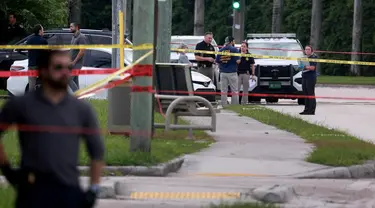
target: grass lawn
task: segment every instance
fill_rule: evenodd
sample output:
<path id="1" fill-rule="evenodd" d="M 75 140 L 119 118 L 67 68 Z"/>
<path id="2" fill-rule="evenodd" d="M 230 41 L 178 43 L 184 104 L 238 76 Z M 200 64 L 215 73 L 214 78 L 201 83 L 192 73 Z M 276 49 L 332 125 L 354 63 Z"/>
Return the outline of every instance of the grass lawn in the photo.
<path id="1" fill-rule="evenodd" d="M 313 143 L 316 147 L 312 153 L 306 158 L 306 161 L 319 164 L 334 166 L 348 166 L 362 163 L 367 160 L 371 160 L 375 158 L 375 145 L 371 143 L 363 141 L 342 131 L 329 129 L 324 127 L 309 123 L 301 119 L 297 118 L 260 106 L 253 105 L 255 106 L 231 106 L 227 108 L 232 110 L 243 116 L 247 116 L 255 119 L 261 122 L 295 134 L 307 141 L 305 142 Z"/>
<path id="2" fill-rule="evenodd" d="M 318 77 L 317 82 L 319 84 L 334 84 L 353 85 L 375 85 L 375 77 L 363 77 L 357 76 L 359 77 L 353 76 L 325 76 L 323 75 Z"/>
<path id="3" fill-rule="evenodd" d="M 207 147 L 213 142 L 213 139 L 207 135 L 204 131 L 194 131 L 194 135 L 197 140 L 187 140 L 188 131 L 182 130 L 166 132 L 162 129 L 158 129 L 152 141 L 151 150 L 151 154 L 145 153 L 129 153 L 129 138 L 125 138 L 124 136 L 112 135 L 105 135 L 105 144 L 106 148 L 105 159 L 106 164 L 110 166 L 147 165 L 152 165 L 170 160 L 181 155 L 195 152 Z M 3 137 L 3 142 L 12 164 L 18 164 L 19 160 L 19 155 L 17 133 L 14 131 L 8 131 Z M 90 102 L 95 109 L 102 128 L 106 128 L 107 122 L 107 101 L 101 100 L 90 100 Z M 87 155 L 85 146 L 82 143 L 81 150 L 80 165 L 89 165 L 89 159 Z M 155 116 L 155 122 L 163 122 L 164 118 L 160 114 L 156 113 Z"/>
<path id="4" fill-rule="evenodd" d="M 210 208 L 278 208 L 280 207 L 275 205 L 269 204 L 258 203 L 244 202 L 237 202 L 239 203 L 230 204 L 222 203 L 224 204 L 216 205 L 211 205 Z"/>

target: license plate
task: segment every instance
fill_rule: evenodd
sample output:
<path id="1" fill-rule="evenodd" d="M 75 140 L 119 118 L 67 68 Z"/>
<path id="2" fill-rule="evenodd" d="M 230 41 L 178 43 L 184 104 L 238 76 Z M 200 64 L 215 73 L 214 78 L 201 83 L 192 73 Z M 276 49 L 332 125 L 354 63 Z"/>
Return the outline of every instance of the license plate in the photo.
<path id="1" fill-rule="evenodd" d="M 269 88 L 272 89 L 280 89 L 281 87 L 281 82 L 272 82 L 272 80 L 269 84 Z"/>

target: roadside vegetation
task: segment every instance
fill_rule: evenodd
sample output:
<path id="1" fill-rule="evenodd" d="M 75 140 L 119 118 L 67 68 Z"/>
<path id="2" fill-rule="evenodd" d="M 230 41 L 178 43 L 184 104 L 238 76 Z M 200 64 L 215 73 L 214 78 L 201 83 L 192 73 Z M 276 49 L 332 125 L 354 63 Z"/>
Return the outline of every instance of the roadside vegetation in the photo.
<path id="1" fill-rule="evenodd" d="M 157 129 L 151 145 L 151 154 L 139 152 L 133 153 L 129 152 L 130 141 L 128 137 L 117 135 L 106 135 L 104 140 L 106 149 L 105 158 L 106 165 L 111 166 L 149 166 L 168 161 L 174 158 L 201 150 L 209 146 L 214 140 L 203 131 L 194 131 L 193 134 L 196 140 L 188 140 L 188 131 L 184 130 L 170 131 L 165 133 L 163 129 Z M 18 164 L 20 159 L 17 134 L 15 130 L 10 130 L 3 137 L 3 142 L 12 164 Z M 107 101 L 103 100 L 90 100 L 90 102 L 95 109 L 102 129 L 107 129 Z M 82 144 L 81 146 L 80 165 L 89 165 L 89 158 L 86 152 L 86 147 Z M 164 121 L 164 117 L 158 113 L 155 113 L 155 122 L 159 123 Z M 5 101 L 0 101 L 2 105 Z"/>
<path id="2" fill-rule="evenodd" d="M 289 115 L 277 112 L 273 110 L 260 106 L 255 105 L 245 106 L 241 106 L 231 106 L 227 108 L 238 113 L 239 115 L 253 118 L 261 122 L 295 134 L 299 136 L 307 142 L 315 145 L 314 149 L 306 159 L 308 162 L 332 166 L 347 166 L 361 164 L 368 160 L 371 160 L 375 158 L 375 144 L 361 140 L 342 131 L 334 129 L 330 129 L 325 127 L 309 123 L 299 118 L 293 117 Z"/>
<path id="3" fill-rule="evenodd" d="M 326 76 L 322 75 L 324 76 L 319 76 L 317 80 L 318 84 L 332 84 L 351 85 L 375 85 L 375 77 L 371 77 L 355 76 Z"/>

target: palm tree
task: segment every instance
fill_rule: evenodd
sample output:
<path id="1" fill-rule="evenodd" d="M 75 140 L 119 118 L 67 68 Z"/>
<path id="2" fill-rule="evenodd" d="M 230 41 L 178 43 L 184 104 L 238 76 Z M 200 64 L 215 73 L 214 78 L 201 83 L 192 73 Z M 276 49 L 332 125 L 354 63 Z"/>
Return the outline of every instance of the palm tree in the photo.
<path id="1" fill-rule="evenodd" d="M 360 52 L 361 50 L 362 27 L 362 19 L 363 13 L 362 0 L 354 0 L 354 8 L 353 21 L 352 42 L 352 52 Z M 352 75 L 360 75 L 360 66 L 358 65 L 351 65 L 350 71 Z M 360 59 L 360 55 L 358 54 L 352 54 L 351 56 L 351 60 L 354 61 L 359 61 Z"/>
<path id="2" fill-rule="evenodd" d="M 282 19 L 283 8 L 284 4 L 284 0 L 274 0 L 273 3 L 273 8 L 272 25 L 272 33 L 280 33 L 281 29 Z"/>

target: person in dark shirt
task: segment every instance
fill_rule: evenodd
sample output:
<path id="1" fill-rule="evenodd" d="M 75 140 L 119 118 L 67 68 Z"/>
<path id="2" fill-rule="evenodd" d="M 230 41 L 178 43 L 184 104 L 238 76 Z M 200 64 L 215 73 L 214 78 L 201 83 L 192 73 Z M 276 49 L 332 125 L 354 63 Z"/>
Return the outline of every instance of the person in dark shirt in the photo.
<path id="1" fill-rule="evenodd" d="M 238 104 L 238 83 L 237 66 L 237 62 L 236 62 L 239 58 L 239 56 L 234 56 L 230 55 L 230 56 L 219 55 L 216 57 L 216 61 L 219 65 L 220 73 L 220 78 L 221 100 L 221 105 L 224 106 L 228 103 L 227 98 L 228 86 L 230 87 L 232 95 L 231 100 L 231 104 Z M 235 53 L 239 52 L 237 48 L 234 47 L 235 43 L 234 42 L 234 38 L 229 36 L 230 37 L 226 37 L 225 42 L 225 46 L 218 51 L 220 52 Z"/>
<path id="2" fill-rule="evenodd" d="M 34 26 L 33 31 L 34 35 L 29 38 L 26 42 L 27 45 L 48 45 L 48 44 L 47 40 L 43 38 L 44 32 L 42 25 L 38 24 Z M 28 65 L 29 71 L 36 70 L 37 70 L 36 63 L 37 65 L 37 60 L 42 50 L 43 49 L 30 49 L 28 52 L 28 61 L 29 59 Z M 35 89 L 37 77 L 29 76 L 29 91 L 33 91 Z"/>
<path id="3" fill-rule="evenodd" d="M 215 54 L 195 53 L 195 58 L 198 64 L 198 72 L 201 73 L 206 76 L 213 80 L 214 80 L 214 74 L 215 76 L 213 64 L 215 63 Z M 213 39 L 213 33 L 209 32 L 206 32 L 204 36 L 204 40 L 203 41 L 198 43 L 196 46 L 195 50 L 208 51 L 215 52 L 214 46 L 211 44 Z"/>
<path id="4" fill-rule="evenodd" d="M 315 96 L 315 87 L 317 78 L 317 74 L 316 70 L 317 62 L 313 62 L 309 61 L 309 66 L 302 66 L 303 71 L 302 72 L 302 86 L 305 97 L 306 96 Z M 304 111 L 299 114 L 303 115 L 315 115 L 316 104 L 316 100 L 315 97 L 312 98 L 308 97 L 310 98 L 305 98 L 305 106 Z M 308 58 L 313 59 L 315 59 L 319 57 L 314 53 L 312 46 L 308 45 L 306 46 L 305 47 L 305 52 Z"/>
<path id="5" fill-rule="evenodd" d="M 15 13 L 10 13 L 9 16 L 9 21 L 7 29 L 5 32 L 5 42 L 9 45 L 16 43 L 16 42 L 25 37 L 27 33 L 26 32 L 22 25 L 17 23 L 17 18 Z"/>
<path id="6" fill-rule="evenodd" d="M 3 145 L 0 141 L 0 168 L 7 181 L 17 190 L 17 196 L 15 204 L 17 208 L 45 208 L 49 207 L 64 208 L 89 208 L 94 207 L 98 191 L 103 166 L 104 148 L 103 139 L 100 133 L 98 121 L 91 106 L 87 103 L 68 93 L 67 89 L 72 67 L 69 52 L 60 50 L 43 50 L 38 59 L 37 66 L 42 83 L 42 87 L 32 92 L 7 100 L 0 113 L 0 123 L 3 127 L 18 126 L 18 132 L 21 156 L 20 169 L 12 168 L 6 155 Z M 83 192 L 80 187 L 78 164 L 79 148 L 81 141 L 82 136 L 91 159 L 90 185 L 87 191 Z M 0 133 L 4 132 L 7 128 L 1 128 Z"/>
<path id="7" fill-rule="evenodd" d="M 248 102 L 248 94 L 249 82 L 250 78 L 255 81 L 255 65 L 254 67 L 255 62 L 253 57 L 241 57 L 241 58 L 237 60 L 238 68 L 237 67 L 238 79 L 238 89 L 240 90 L 241 86 L 243 86 L 243 93 L 241 101 L 242 104 L 247 104 Z M 248 50 L 248 43 L 244 40 L 241 45 L 241 54 L 250 54 Z"/>

